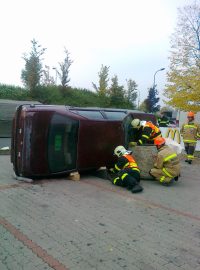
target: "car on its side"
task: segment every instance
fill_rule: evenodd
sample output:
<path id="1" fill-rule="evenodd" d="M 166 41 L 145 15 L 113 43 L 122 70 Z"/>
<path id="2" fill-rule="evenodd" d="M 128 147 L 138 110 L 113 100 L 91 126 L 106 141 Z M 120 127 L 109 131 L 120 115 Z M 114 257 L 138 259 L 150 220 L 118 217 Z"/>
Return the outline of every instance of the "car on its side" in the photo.
<path id="1" fill-rule="evenodd" d="M 86 170 L 97 169 L 103 166 L 111 167 L 115 161 L 113 154 L 114 148 L 118 145 L 123 145 L 127 147 L 130 140 L 128 133 L 131 121 L 135 118 L 151 121 L 155 124 L 156 120 L 154 115 L 132 110 L 120 109 L 92 108 L 87 108 L 73 107 L 61 105 L 48 105 L 29 104 L 25 105 L 20 105 L 17 109 L 13 120 L 11 148 L 11 160 L 16 175 L 35 179 L 66 174 L 75 171 L 81 172 Z"/>

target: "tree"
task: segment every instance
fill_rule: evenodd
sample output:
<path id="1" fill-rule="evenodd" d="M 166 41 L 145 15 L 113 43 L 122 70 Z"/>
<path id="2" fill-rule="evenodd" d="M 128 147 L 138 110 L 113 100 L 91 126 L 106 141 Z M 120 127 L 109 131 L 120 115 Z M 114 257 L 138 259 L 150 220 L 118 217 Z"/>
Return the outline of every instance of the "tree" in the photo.
<path id="1" fill-rule="evenodd" d="M 100 72 L 98 73 L 99 79 L 99 84 L 98 88 L 96 84 L 92 82 L 92 84 L 94 88 L 100 96 L 106 96 L 108 93 L 108 87 L 109 77 L 108 79 L 109 73 L 109 68 L 111 67 L 107 66 L 102 65 L 101 68 Z"/>
<path id="2" fill-rule="evenodd" d="M 148 112 L 146 101 L 146 99 L 140 104 L 138 109 L 145 112 Z"/>
<path id="3" fill-rule="evenodd" d="M 125 81 L 127 82 L 127 88 L 126 95 L 128 102 L 129 102 L 133 104 L 133 108 L 137 107 L 136 106 L 137 92 L 137 86 L 138 86 L 134 80 L 130 79 Z"/>
<path id="4" fill-rule="evenodd" d="M 164 94 L 169 100 L 166 103 L 176 108 L 183 110 L 191 110 L 198 111 L 200 108 L 200 84 L 199 80 L 200 76 L 200 6 L 195 3 L 184 7 L 178 10 L 178 21 L 176 29 L 171 38 L 172 47 L 170 58 L 170 69 L 167 75 L 167 80 L 168 82 Z"/>
<path id="5" fill-rule="evenodd" d="M 65 88 L 67 87 L 70 80 L 69 75 L 69 69 L 71 65 L 73 62 L 70 58 L 70 54 L 66 48 L 64 48 L 65 57 L 63 62 L 59 62 L 59 71 L 57 68 L 56 71 L 61 82 L 62 87 Z"/>
<path id="6" fill-rule="evenodd" d="M 111 85 L 109 89 L 109 96 L 111 100 L 111 104 L 112 106 L 120 108 L 120 107 L 124 107 L 125 99 L 125 94 L 124 87 L 119 85 L 118 80 L 118 78 L 116 74 L 112 79 L 111 77 Z"/>
<path id="7" fill-rule="evenodd" d="M 35 39 L 34 39 L 31 41 L 32 45 L 31 51 L 29 55 L 25 54 L 24 54 L 23 58 L 25 61 L 25 67 L 22 71 L 21 74 L 21 78 L 25 86 L 27 87 L 31 94 L 31 96 L 34 96 L 34 91 L 36 88 L 36 87 L 40 85 L 40 79 L 41 81 L 43 71 L 42 66 L 42 61 L 43 59 L 41 58 L 44 53 L 46 49 L 47 48 L 41 48 L 41 47 Z"/>
<path id="8" fill-rule="evenodd" d="M 50 67 L 46 65 L 45 64 L 45 69 L 43 69 L 42 84 L 43 85 L 45 86 L 54 85 L 56 84 L 54 77 L 50 74 Z"/>
<path id="9" fill-rule="evenodd" d="M 156 85 L 150 88 L 149 89 L 147 99 L 145 101 L 146 107 L 148 112 L 153 113 L 159 111 L 160 107 L 160 105 L 156 104 L 159 102 L 160 98 L 155 96 L 159 93 L 158 92 L 156 88 Z"/>

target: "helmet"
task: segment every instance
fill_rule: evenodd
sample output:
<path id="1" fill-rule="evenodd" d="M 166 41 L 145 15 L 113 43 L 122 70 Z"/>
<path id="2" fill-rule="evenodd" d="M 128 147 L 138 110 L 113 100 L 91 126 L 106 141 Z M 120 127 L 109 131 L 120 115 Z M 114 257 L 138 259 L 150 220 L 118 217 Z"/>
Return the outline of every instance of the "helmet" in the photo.
<path id="1" fill-rule="evenodd" d="M 125 146 L 120 146 L 122 145 L 118 146 L 117 146 L 114 151 L 114 155 L 117 155 L 119 157 L 126 153 L 128 151 L 123 147 Z"/>
<path id="2" fill-rule="evenodd" d="M 189 113 L 188 111 L 187 117 L 194 117 L 194 114 L 191 110 Z"/>
<path id="3" fill-rule="evenodd" d="M 157 137 L 156 139 L 155 137 L 154 144 L 154 145 L 159 146 L 163 145 L 163 143 L 164 145 L 166 141 L 165 138 L 161 137 Z"/>
<path id="4" fill-rule="evenodd" d="M 140 125 L 140 120 L 139 119 L 136 119 L 132 120 L 131 124 L 133 127 L 134 128 L 138 128 L 142 125 Z"/>

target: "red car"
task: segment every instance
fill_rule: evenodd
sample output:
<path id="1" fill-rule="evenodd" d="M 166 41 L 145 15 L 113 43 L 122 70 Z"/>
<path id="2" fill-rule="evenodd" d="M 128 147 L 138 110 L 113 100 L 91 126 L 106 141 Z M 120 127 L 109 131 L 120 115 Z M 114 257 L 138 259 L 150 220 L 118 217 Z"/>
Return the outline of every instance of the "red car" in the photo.
<path id="1" fill-rule="evenodd" d="M 75 171 L 80 171 L 96 169 L 102 166 L 110 167 L 115 161 L 113 154 L 114 148 L 118 145 L 123 145 L 127 147 L 130 140 L 128 133 L 128 129 L 131 121 L 135 118 L 151 121 L 155 124 L 156 120 L 154 115 L 141 112 L 119 109 L 85 108 L 51 105 L 22 105 L 17 108 L 13 121 L 12 134 L 11 159 L 16 175 L 25 177 L 36 178 L 47 177 L 69 173 Z"/>

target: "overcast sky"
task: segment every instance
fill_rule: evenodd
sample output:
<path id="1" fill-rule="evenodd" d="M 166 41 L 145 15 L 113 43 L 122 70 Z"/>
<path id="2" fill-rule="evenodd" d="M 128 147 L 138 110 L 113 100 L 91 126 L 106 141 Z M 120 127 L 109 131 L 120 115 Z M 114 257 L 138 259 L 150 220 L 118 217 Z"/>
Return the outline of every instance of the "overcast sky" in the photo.
<path id="1" fill-rule="evenodd" d="M 1 12 L 0 21 L 1 34 L 0 51 L 0 83 L 23 86 L 20 77 L 25 63 L 22 57 L 24 53 L 29 53 L 31 49 L 31 41 L 34 37 L 42 47 L 47 48 L 44 58 L 44 64 L 51 66 L 58 66 L 57 63 L 63 61 L 64 57 L 64 47 L 66 47 L 70 53 L 73 63 L 70 70 L 71 85 L 92 90 L 92 82 L 98 83 L 98 74 L 102 64 L 110 67 L 110 77 L 117 75 L 119 79 L 119 84 L 126 84 L 126 79 L 132 79 L 137 82 L 141 97 L 141 102 L 147 95 L 148 89 L 153 83 L 154 72 L 163 67 L 167 70 L 157 73 L 156 78 L 157 87 L 161 96 L 166 80 L 166 74 L 169 64 L 168 60 L 170 48 L 170 36 L 173 32 L 177 21 L 177 8 L 192 3 L 192 0 L 96 0 L 7 0 L 0 3 Z M 53 74 L 56 70 L 51 70 Z"/>

